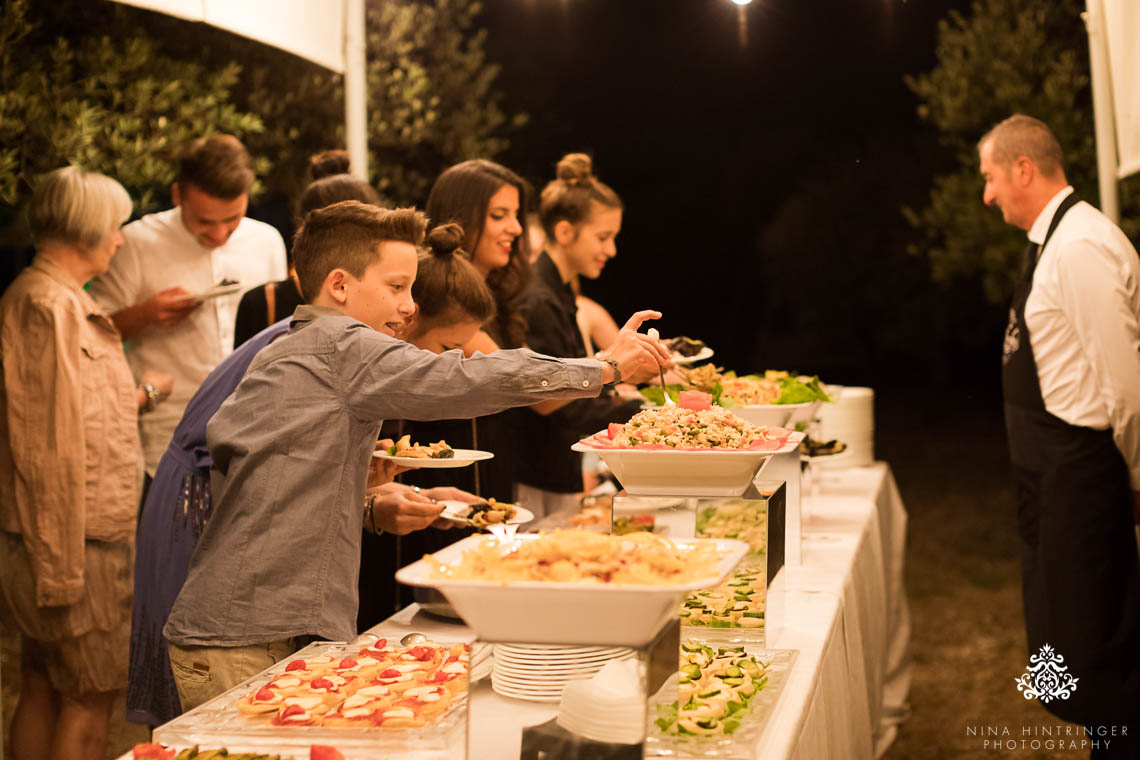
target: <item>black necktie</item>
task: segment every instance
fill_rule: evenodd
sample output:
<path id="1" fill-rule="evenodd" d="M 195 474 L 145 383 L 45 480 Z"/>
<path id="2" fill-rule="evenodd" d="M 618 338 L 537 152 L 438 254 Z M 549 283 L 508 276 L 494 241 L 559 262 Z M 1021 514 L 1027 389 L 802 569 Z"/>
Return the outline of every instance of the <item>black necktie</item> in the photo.
<path id="1" fill-rule="evenodd" d="M 1036 243 L 1030 242 L 1025 249 L 1023 253 L 1023 264 L 1022 273 L 1023 279 L 1027 280 L 1031 278 L 1036 266 L 1039 247 Z"/>

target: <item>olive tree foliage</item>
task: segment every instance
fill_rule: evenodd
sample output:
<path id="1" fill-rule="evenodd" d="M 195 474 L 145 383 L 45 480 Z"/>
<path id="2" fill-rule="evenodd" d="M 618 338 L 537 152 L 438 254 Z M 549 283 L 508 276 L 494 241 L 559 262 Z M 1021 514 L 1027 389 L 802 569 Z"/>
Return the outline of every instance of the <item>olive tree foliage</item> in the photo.
<path id="1" fill-rule="evenodd" d="M 367 4 L 366 28 L 369 165 L 370 180 L 382 194 L 398 204 L 423 204 L 435 177 L 451 164 L 471 158 L 493 158 L 508 147 L 507 136 L 527 122 L 524 114 L 509 115 L 503 110 L 501 94 L 493 87 L 501 67 L 487 62 L 484 51 L 486 33 L 476 25 L 482 5 L 474 0 L 384 0 Z M 308 156 L 321 150 L 345 144 L 343 77 L 284 53 L 263 46 L 255 62 L 246 56 L 247 76 L 238 93 L 239 102 L 261 116 L 269 128 L 250 140 L 250 149 L 274 157 L 275 168 L 267 184 L 284 196 L 295 197 L 303 186 Z"/>
<path id="2" fill-rule="evenodd" d="M 1083 197 L 1096 205 L 1098 198 L 1087 35 L 1081 16 L 1085 0 L 975 0 L 968 16 L 953 11 L 938 27 L 937 66 L 931 71 L 905 80 L 920 100 L 919 116 L 937 128 L 943 145 L 953 153 L 958 169 L 935 177 L 925 209 L 904 208 L 908 220 L 920 231 L 923 240 L 911 249 L 927 257 L 934 280 L 948 283 L 961 278 L 979 281 L 990 302 L 1007 301 L 1025 243 L 1024 233 L 1003 223 L 999 210 L 983 206 L 977 142 L 990 127 L 1016 111 L 1039 118 L 1051 127 L 1064 150 L 1067 179 Z M 1121 187 L 1122 217 L 1135 217 L 1137 198 L 1132 182 Z"/>
<path id="3" fill-rule="evenodd" d="M 242 69 L 235 63 L 210 64 L 175 59 L 163 53 L 156 41 L 143 34 L 112 35 L 110 28 L 56 28 L 50 12 L 36 18 L 27 0 L 8 0 L 0 13 L 0 201 L 10 213 L 28 199 L 38 175 L 70 163 L 117 178 L 130 191 L 140 209 L 154 208 L 174 178 L 176 153 L 182 145 L 193 138 L 219 131 L 247 137 L 264 129 L 259 116 L 237 109 L 229 97 Z M 37 10 L 64 4 L 38 4 Z"/>
<path id="4" fill-rule="evenodd" d="M 183 144 L 201 135 L 224 131 L 240 137 L 253 155 L 261 189 L 278 198 L 294 199 L 307 182 L 308 157 L 322 150 L 345 146 L 343 76 L 288 53 L 211 27 L 101 0 L 55 0 L 51 3 L 7 0 L 0 11 L 0 212 L 0 228 L 11 219 L 11 212 L 26 200 L 37 175 L 70 162 L 111 175 L 125 185 L 142 211 L 152 209 L 165 197 L 176 170 L 174 159 Z M 474 0 L 368 0 L 366 34 L 371 182 L 394 202 L 422 204 L 435 177 L 450 164 L 473 157 L 492 158 L 507 147 L 507 133 L 525 124 L 525 115 L 507 116 L 494 85 L 500 68 L 485 61 L 485 32 L 476 26 L 481 6 Z"/>

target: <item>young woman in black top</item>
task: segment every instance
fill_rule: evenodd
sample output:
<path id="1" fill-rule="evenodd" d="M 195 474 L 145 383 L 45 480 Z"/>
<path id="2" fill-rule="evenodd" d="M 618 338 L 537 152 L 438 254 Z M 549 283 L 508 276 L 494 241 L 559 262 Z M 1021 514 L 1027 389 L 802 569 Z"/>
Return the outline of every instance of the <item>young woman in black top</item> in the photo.
<path id="1" fill-rule="evenodd" d="M 526 343 L 532 350 L 564 357 L 584 357 L 589 354 L 578 321 L 577 278 L 596 279 L 616 252 L 616 238 L 621 228 L 623 208 L 619 195 L 593 175 L 591 158 L 582 153 L 566 155 L 557 166 L 557 178 L 548 184 L 541 194 L 539 214 L 546 238 L 546 248 L 533 265 L 533 278 L 523 297 L 523 311 L 528 325 Z M 593 399 L 575 401 L 552 409 L 550 405 L 520 411 L 522 439 L 542 442 L 541 446 L 518 447 L 519 498 L 531 508 L 541 503 L 544 513 L 572 506 L 583 489 L 581 456 L 568 448 L 578 439 L 605 427 L 609 422 L 624 422 L 640 408 L 640 400 L 624 401 L 613 394 Z"/>

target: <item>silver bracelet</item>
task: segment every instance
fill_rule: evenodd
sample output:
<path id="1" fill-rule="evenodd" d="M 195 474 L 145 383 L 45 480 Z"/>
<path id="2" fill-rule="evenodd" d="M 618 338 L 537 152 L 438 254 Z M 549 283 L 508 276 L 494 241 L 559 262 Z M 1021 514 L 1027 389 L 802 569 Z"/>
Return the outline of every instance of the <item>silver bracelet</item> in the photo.
<path id="1" fill-rule="evenodd" d="M 376 527 L 374 509 L 376 495 L 373 493 L 367 495 L 364 508 L 364 516 L 366 523 L 370 526 L 373 533 L 378 535 L 384 532 Z"/>

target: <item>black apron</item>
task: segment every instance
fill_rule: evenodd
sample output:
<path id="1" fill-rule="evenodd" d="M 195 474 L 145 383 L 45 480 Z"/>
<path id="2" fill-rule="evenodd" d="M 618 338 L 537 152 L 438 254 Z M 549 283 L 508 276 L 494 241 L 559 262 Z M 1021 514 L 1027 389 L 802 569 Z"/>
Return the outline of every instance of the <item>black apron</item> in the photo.
<path id="1" fill-rule="evenodd" d="M 1108 430 L 1100 431 L 1071 425 L 1046 411 L 1024 314 L 1037 262 L 1037 246 L 1030 244 L 1021 278 L 1015 287 L 1004 344 L 1002 374 L 1005 416 L 1016 490 L 1023 579 L 1023 601 L 1030 655 L 1036 655 L 1046 643 L 1062 656 L 1069 674 L 1080 680 L 1069 698 L 1041 702 L 1055 716 L 1083 725 L 1132 724 L 1140 713 L 1140 567 L 1132 518 L 1132 495 L 1127 467 Z M 1042 250 L 1065 213 L 1078 201 L 1074 193 L 1065 198 L 1053 217 Z"/>

